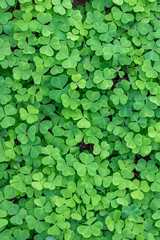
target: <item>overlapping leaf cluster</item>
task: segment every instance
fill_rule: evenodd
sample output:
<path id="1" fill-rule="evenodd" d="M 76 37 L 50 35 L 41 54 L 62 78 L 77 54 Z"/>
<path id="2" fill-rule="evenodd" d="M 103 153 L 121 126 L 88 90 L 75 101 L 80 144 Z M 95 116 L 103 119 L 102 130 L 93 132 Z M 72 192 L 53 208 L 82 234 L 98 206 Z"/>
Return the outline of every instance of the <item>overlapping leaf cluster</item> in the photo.
<path id="1" fill-rule="evenodd" d="M 0 0 L 0 142 L 0 239 L 7 240 L 82 240 L 87 239 L 94 240 L 160 240 L 160 107 L 160 5 L 158 0 L 91 0 L 84 6 L 72 7 L 73 0 Z"/>

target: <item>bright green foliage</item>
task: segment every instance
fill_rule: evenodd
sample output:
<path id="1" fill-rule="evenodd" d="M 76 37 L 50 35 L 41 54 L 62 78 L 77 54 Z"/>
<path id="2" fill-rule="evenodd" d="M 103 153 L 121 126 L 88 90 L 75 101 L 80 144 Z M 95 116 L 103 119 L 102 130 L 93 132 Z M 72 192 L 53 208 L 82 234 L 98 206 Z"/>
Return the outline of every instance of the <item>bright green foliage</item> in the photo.
<path id="1" fill-rule="evenodd" d="M 0 240 L 136 240 L 160 240 L 160 103 L 160 4 L 158 0 L 25 0 L 0 0 L 0 181 Z"/>
<path id="2" fill-rule="evenodd" d="M 39 110 L 38 110 L 31 105 L 28 105 L 27 107 L 27 111 L 23 108 L 20 109 L 20 117 L 24 122 L 26 119 L 27 123 L 32 124 L 32 123 L 37 121 L 38 120 L 38 116 L 37 115 L 39 112 Z"/>

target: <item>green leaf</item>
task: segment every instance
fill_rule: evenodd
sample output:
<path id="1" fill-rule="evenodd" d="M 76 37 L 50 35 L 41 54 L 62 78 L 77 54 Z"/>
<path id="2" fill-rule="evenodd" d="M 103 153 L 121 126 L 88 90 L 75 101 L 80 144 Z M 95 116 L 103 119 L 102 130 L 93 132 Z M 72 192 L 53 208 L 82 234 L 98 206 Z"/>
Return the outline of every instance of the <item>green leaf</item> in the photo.
<path id="1" fill-rule="evenodd" d="M 79 128 L 89 128 L 91 125 L 89 121 L 84 118 L 82 118 L 82 119 L 78 121 L 77 126 Z"/>
<path id="2" fill-rule="evenodd" d="M 16 197 L 16 192 L 12 186 L 8 185 L 4 188 L 4 195 L 5 199 L 12 199 Z"/>
<path id="3" fill-rule="evenodd" d="M 16 229 L 14 232 L 14 237 L 18 240 L 26 240 L 29 236 L 29 232 L 27 230 L 23 230 L 23 231 L 19 229 Z"/>
<path id="4" fill-rule="evenodd" d="M 135 191 L 131 193 L 132 198 L 136 199 L 141 200 L 145 197 L 144 196 L 143 192 L 138 189 L 138 190 Z"/>
<path id="5" fill-rule="evenodd" d="M 108 230 L 112 232 L 114 229 L 114 222 L 110 216 L 108 216 L 107 218 L 106 216 L 105 222 L 107 226 Z"/>
<path id="6" fill-rule="evenodd" d="M 85 238 L 89 238 L 91 235 L 91 230 L 89 226 L 79 226 L 77 230 L 79 234 L 80 234 Z"/>

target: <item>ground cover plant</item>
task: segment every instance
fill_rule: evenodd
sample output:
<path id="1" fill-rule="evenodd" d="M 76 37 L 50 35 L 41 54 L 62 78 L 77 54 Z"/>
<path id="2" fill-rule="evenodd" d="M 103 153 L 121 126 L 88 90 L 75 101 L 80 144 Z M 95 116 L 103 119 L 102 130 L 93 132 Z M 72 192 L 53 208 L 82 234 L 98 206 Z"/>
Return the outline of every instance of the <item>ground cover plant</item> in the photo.
<path id="1" fill-rule="evenodd" d="M 16 0 L 0 0 L 0 7 L 0 240 L 85 240 L 160 240 L 160 83 L 160 4 L 159 0 Z"/>

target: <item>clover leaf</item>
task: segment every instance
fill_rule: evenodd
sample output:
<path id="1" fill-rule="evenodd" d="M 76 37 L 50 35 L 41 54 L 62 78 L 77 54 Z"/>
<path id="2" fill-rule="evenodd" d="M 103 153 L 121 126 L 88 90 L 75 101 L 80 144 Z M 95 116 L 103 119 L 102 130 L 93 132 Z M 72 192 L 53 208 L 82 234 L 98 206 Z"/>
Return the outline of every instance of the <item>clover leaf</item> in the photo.
<path id="1" fill-rule="evenodd" d="M 29 239 L 40 240 L 82 240 L 87 239 L 94 240 L 159 240 L 160 232 L 160 170 L 160 152 L 159 148 L 160 138 L 160 88 L 159 84 L 160 76 L 160 8 L 158 0 L 84 0 L 0 0 L 0 138 L 0 239 L 7 240 L 25 240 Z"/>
<path id="2" fill-rule="evenodd" d="M 159 134 L 160 129 L 159 128 L 160 124 L 158 123 L 156 123 L 154 127 L 152 126 L 151 125 L 148 129 L 148 134 L 152 139 L 153 137 L 155 142 L 159 142 L 160 141 Z"/>
<path id="3" fill-rule="evenodd" d="M 131 190 L 135 190 L 131 193 L 132 198 L 136 199 L 141 200 L 145 197 L 144 196 L 143 192 L 148 192 L 150 188 L 148 185 L 149 184 L 145 181 L 141 181 L 141 183 L 139 183 L 139 181 L 135 179 L 134 179 L 130 188 Z"/>
<path id="4" fill-rule="evenodd" d="M 68 91 L 68 96 L 67 94 L 63 94 L 61 97 L 63 106 L 65 107 L 69 107 L 74 110 L 80 105 L 80 102 L 78 98 L 79 98 L 79 93 L 77 91 L 70 89 Z"/>
<path id="5" fill-rule="evenodd" d="M 58 171 L 62 171 L 63 175 L 66 176 L 74 175 L 75 173 L 75 171 L 73 167 L 75 162 L 77 162 L 77 160 L 72 156 L 74 155 L 69 154 L 67 155 L 66 156 L 66 161 L 62 158 L 60 158 L 58 159 L 57 168 Z"/>
<path id="6" fill-rule="evenodd" d="M 63 67 L 66 69 L 71 68 L 75 68 L 77 66 L 77 62 L 80 61 L 81 57 L 80 59 L 78 50 L 74 49 L 69 56 L 69 52 L 68 49 L 65 45 L 64 47 L 62 47 L 56 56 L 56 59 L 59 60 L 63 60 L 62 64 L 62 68 Z"/>
<path id="7" fill-rule="evenodd" d="M 92 235 L 95 236 L 99 236 L 101 232 L 102 227 L 103 229 L 103 224 L 100 222 L 98 221 L 88 226 L 87 225 L 83 225 L 78 227 L 78 231 L 84 238 L 88 238 L 92 236 Z"/>
<path id="8" fill-rule="evenodd" d="M 40 144 L 40 139 L 39 137 L 35 137 L 35 140 L 33 141 L 29 140 L 28 143 L 24 144 L 21 145 L 22 152 L 24 156 L 27 156 L 29 153 L 32 158 L 36 158 L 41 154 L 42 150 L 42 146 Z"/>
<path id="9" fill-rule="evenodd" d="M 95 144 L 94 147 L 93 153 L 96 155 L 99 155 L 101 159 L 104 159 L 109 156 L 109 151 L 108 151 L 110 148 L 109 144 L 107 144 L 107 143 L 103 141 L 99 146 L 99 144 Z"/>
<path id="10" fill-rule="evenodd" d="M 114 95 L 113 93 L 110 97 L 110 98 L 115 105 L 122 104 L 123 105 L 127 103 L 128 98 L 124 93 L 123 89 L 119 88 L 117 88 L 113 90 Z"/>
<path id="11" fill-rule="evenodd" d="M 57 148 L 53 148 L 53 146 L 52 145 L 48 145 L 45 147 L 43 147 L 42 152 L 43 153 L 41 154 L 48 155 L 42 158 L 42 163 L 45 165 L 55 165 L 55 160 L 58 160 L 60 157 L 61 156 L 58 149 Z"/>
<path id="12" fill-rule="evenodd" d="M 37 115 L 39 112 L 39 110 L 35 108 L 31 105 L 28 105 L 27 108 L 27 110 L 23 108 L 20 109 L 20 116 L 23 121 L 25 121 L 26 119 L 27 123 L 32 124 L 32 123 L 37 121 L 38 120 L 38 116 Z"/>
<path id="13" fill-rule="evenodd" d="M 31 77 L 32 73 L 32 69 L 31 71 L 29 63 L 25 62 L 23 62 L 23 61 L 19 63 L 18 66 L 18 67 L 13 68 L 13 75 L 16 80 L 20 80 L 22 78 L 23 80 L 27 80 Z"/>
<path id="14" fill-rule="evenodd" d="M 71 9 L 72 7 L 72 5 L 70 1 L 68 0 L 61 0 L 63 1 L 59 0 L 52 0 L 52 3 L 54 7 L 53 8 L 54 12 L 58 13 L 62 15 L 64 15 L 66 13 L 66 9 Z"/>
<path id="15" fill-rule="evenodd" d="M 63 75 L 59 75 L 59 77 L 53 77 L 51 80 L 51 84 L 55 89 L 50 91 L 49 96 L 50 98 L 55 100 L 56 102 L 61 103 L 61 95 L 66 92 L 67 92 L 67 86 L 65 89 L 66 82 L 67 84 L 68 79 L 67 75 L 61 74 Z"/>
<path id="16" fill-rule="evenodd" d="M 36 127 L 34 126 L 29 127 L 27 131 L 27 127 L 26 124 L 22 123 L 21 123 L 15 130 L 18 135 L 17 138 L 22 144 L 26 144 L 28 141 L 29 140 L 34 141 L 35 139 Z"/>
<path id="17" fill-rule="evenodd" d="M 15 115 L 17 113 L 17 109 L 10 104 L 8 104 L 4 106 L 4 110 L 1 106 L 0 109 L 0 117 L 1 123 L 0 123 L 2 128 L 8 128 L 9 126 L 13 126 L 15 123 L 15 119 L 12 117 L 11 116 Z"/>
<path id="18" fill-rule="evenodd" d="M 11 53 L 10 45 L 9 42 L 4 42 L 3 39 L 0 39 L 0 51 L 1 57 L 0 55 L 0 60 L 4 60 L 7 55 L 8 57 Z"/>
<path id="19" fill-rule="evenodd" d="M 26 240 L 29 236 L 29 232 L 26 230 L 23 231 L 19 229 L 18 229 L 14 231 L 14 235 L 17 240 L 21 240 L 19 239 L 23 240 Z"/>
<path id="20" fill-rule="evenodd" d="M 44 181 L 46 180 L 44 179 L 43 178 L 43 174 L 40 172 L 33 174 L 32 178 L 33 178 L 32 186 L 38 190 L 42 190 Z"/>
<path id="21" fill-rule="evenodd" d="M 0 220 L 0 227 L 1 229 L 5 227 L 8 223 L 8 220 L 5 219 L 6 215 L 7 217 L 7 212 L 1 209 L 0 210 L 1 217 Z"/>
<path id="22" fill-rule="evenodd" d="M 45 218 L 46 222 L 50 223 L 53 225 L 47 230 L 49 231 L 47 231 L 49 235 L 55 236 L 60 234 L 60 229 L 65 230 L 67 227 L 67 223 L 65 222 L 65 218 L 61 215 L 55 214 L 57 213 L 52 213 L 52 214 L 48 216 Z"/>
<path id="23" fill-rule="evenodd" d="M 79 176 L 84 176 L 86 172 L 87 171 L 89 175 L 94 176 L 96 173 L 96 169 L 97 171 L 98 166 L 96 162 L 92 162 L 94 161 L 94 158 L 92 154 L 82 153 L 81 152 L 80 156 L 79 156 L 82 163 L 78 162 L 76 162 L 74 163 L 74 167 L 76 170 Z"/>

